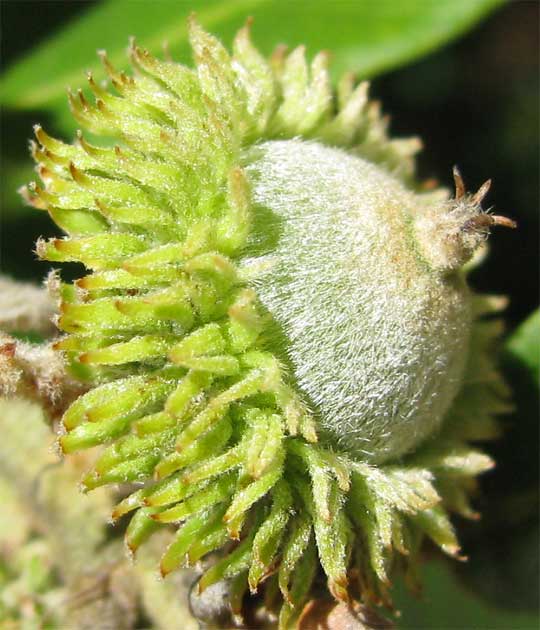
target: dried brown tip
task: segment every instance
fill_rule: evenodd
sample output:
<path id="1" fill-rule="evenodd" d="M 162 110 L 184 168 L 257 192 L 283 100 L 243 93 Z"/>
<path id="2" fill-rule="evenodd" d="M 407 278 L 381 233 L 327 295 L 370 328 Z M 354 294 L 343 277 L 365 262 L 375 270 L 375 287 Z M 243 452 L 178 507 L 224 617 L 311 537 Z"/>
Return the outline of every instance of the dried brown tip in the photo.
<path id="1" fill-rule="evenodd" d="M 489 179 L 483 183 L 476 193 L 472 196 L 472 203 L 479 206 L 487 194 L 491 186 L 492 181 Z"/>
<path id="2" fill-rule="evenodd" d="M 106 50 L 100 48 L 97 53 L 105 70 L 110 77 L 116 74 L 116 72 L 108 57 Z"/>
<path id="3" fill-rule="evenodd" d="M 77 89 L 77 94 L 80 102 L 84 110 L 85 111 L 89 111 L 90 107 L 90 105 L 85 96 L 81 88 Z"/>
<path id="4" fill-rule="evenodd" d="M 93 74 L 91 71 L 87 71 L 86 75 L 89 86 L 93 94 L 97 97 L 105 95 L 105 91 L 98 85 L 94 79 Z"/>
<path id="5" fill-rule="evenodd" d="M 37 172 L 44 183 L 50 183 L 54 178 L 54 176 L 51 170 L 42 164 L 38 164 L 36 168 Z"/>
<path id="6" fill-rule="evenodd" d="M 160 575 L 163 580 L 171 571 L 172 570 L 167 569 L 161 564 L 160 563 L 159 569 Z"/>
<path id="7" fill-rule="evenodd" d="M 459 169 L 456 164 L 453 168 L 453 175 L 455 186 L 455 197 L 456 201 L 462 199 L 466 194 L 466 187 Z M 471 198 L 471 203 L 474 205 L 480 205 L 483 200 L 486 196 L 490 189 L 492 181 L 489 178 L 478 190 Z"/>
<path id="8" fill-rule="evenodd" d="M 100 98 L 99 98 L 97 99 L 96 100 L 96 105 L 99 111 L 104 114 L 106 115 L 110 115 L 110 112 L 106 106 L 105 102 Z"/>
<path id="9" fill-rule="evenodd" d="M 77 168 L 74 163 L 70 160 L 68 167 L 69 170 L 73 180 L 79 184 L 83 184 L 84 183 L 84 179 L 82 173 Z"/>
<path id="10" fill-rule="evenodd" d="M 492 215 L 488 213 L 481 213 L 471 218 L 464 223 L 461 229 L 463 231 L 485 230 L 495 226 L 500 226 L 514 229 L 517 227 L 517 223 L 511 219 L 498 215 Z M 466 188 L 460 172 L 457 166 L 453 166 L 453 176 L 455 184 L 455 200 L 458 201 L 466 196 Z M 474 206 L 480 206 L 486 196 L 491 188 L 492 180 L 489 179 L 483 183 L 475 194 L 470 197 L 470 203 Z"/>
<path id="11" fill-rule="evenodd" d="M 517 223 L 511 219 L 498 215 L 492 215 L 485 213 L 473 217 L 464 223 L 461 229 L 464 231 L 468 231 L 488 229 L 494 226 L 500 226 L 513 229 L 517 228 Z"/>
<path id="12" fill-rule="evenodd" d="M 492 220 L 492 225 L 505 227 L 513 229 L 517 229 L 517 222 L 513 220 L 503 216 L 497 215 L 489 215 Z"/>
<path id="13" fill-rule="evenodd" d="M 50 141 L 50 138 L 39 124 L 37 124 L 33 126 L 33 128 L 34 134 L 38 142 L 44 147 L 46 146 L 48 141 Z"/>
<path id="14" fill-rule="evenodd" d="M 453 166 L 453 175 L 455 186 L 455 200 L 459 200 L 465 196 L 466 190 L 464 182 L 460 172 L 457 166 Z"/>

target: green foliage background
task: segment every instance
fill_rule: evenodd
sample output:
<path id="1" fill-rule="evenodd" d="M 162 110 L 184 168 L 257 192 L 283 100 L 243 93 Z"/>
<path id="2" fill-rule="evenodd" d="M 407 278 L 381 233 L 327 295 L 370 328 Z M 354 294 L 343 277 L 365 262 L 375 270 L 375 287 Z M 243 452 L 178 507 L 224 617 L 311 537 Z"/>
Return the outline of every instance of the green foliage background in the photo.
<path id="1" fill-rule="evenodd" d="M 425 571 L 425 599 L 413 603 L 398 584 L 397 607 L 402 610 L 401 628 L 501 628 L 514 630 L 538 627 L 538 397 L 540 317 L 537 311 L 538 295 L 538 5 L 535 0 L 506 3 L 501 0 L 295 0 L 203 0 L 187 2 L 168 0 L 106 0 L 99 2 L 20 2 L 2 1 L 2 78 L 0 83 L 2 111 L 2 271 L 18 278 L 40 280 L 47 268 L 34 260 L 31 251 L 36 236 L 53 234 L 48 218 L 23 206 L 15 190 L 32 177 L 32 166 L 26 150 L 32 124 L 39 121 L 55 134 L 70 138 L 75 130 L 64 95 L 66 88 L 85 84 L 84 71 L 91 68 L 102 79 L 94 50 L 105 47 L 114 65 L 126 66 L 125 48 L 130 35 L 156 53 L 166 39 L 175 58 L 188 62 L 185 17 L 194 9 L 203 25 L 228 42 L 248 15 L 254 16 L 254 41 L 268 54 L 277 43 L 306 44 L 310 54 L 324 47 L 332 52 L 334 77 L 345 70 L 354 70 L 360 78 L 374 78 L 373 91 L 396 118 L 392 128 L 397 135 L 419 134 L 427 146 L 420 160 L 421 176 L 438 176 L 449 186 L 451 166 L 458 162 L 471 189 L 493 176 L 495 189 L 490 198 L 500 212 L 518 220 L 520 228 L 516 234 L 495 233 L 489 262 L 472 277 L 477 289 L 508 295 L 511 301 L 506 314 L 508 335 L 504 355 L 504 369 L 516 395 L 516 412 L 505 420 L 506 435 L 499 445 L 489 447 L 499 464 L 496 472 L 484 479 L 480 504 L 484 517 L 482 524 L 458 524 L 471 562 L 458 567 L 440 562 Z"/>

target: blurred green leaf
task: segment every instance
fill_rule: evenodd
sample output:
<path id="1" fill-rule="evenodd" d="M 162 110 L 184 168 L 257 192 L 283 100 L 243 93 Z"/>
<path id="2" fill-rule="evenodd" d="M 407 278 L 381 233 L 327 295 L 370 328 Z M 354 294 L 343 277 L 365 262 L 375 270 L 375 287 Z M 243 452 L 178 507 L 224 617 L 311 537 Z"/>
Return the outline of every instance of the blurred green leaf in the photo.
<path id="1" fill-rule="evenodd" d="M 84 71 L 90 69 L 101 79 L 103 75 L 95 54 L 97 47 L 106 48 L 113 63 L 119 66 L 126 65 L 125 49 L 129 35 L 136 35 L 139 42 L 153 52 L 159 52 L 163 42 L 168 41 L 173 54 L 184 58 L 188 54 L 186 17 L 194 8 L 202 24 L 228 42 L 247 16 L 254 16 L 254 39 L 267 54 L 280 42 L 293 46 L 304 43 L 311 54 L 324 47 L 333 52 L 333 71 L 353 70 L 364 78 L 397 66 L 432 50 L 471 27 L 491 10 L 502 4 L 503 0 L 408 0 L 397 3 L 393 0 L 336 1 L 316 0 L 289 2 L 274 0 L 202 0 L 190 3 L 167 0 L 156 0 L 150 4 L 140 0 L 108 0 L 87 11 L 83 16 L 43 43 L 6 72 L 1 83 L 1 100 L 4 105 L 18 109 L 57 108 L 67 86 L 78 86 L 83 81 Z"/>
<path id="2" fill-rule="evenodd" d="M 514 358 L 521 361 L 521 363 L 526 365 L 537 384 L 540 376 L 540 310 L 537 310 L 522 323 L 512 335 L 507 342 L 506 347 L 507 352 Z"/>
<path id="3" fill-rule="evenodd" d="M 414 599 L 405 589 L 402 583 L 397 584 L 394 602 L 401 614 L 398 625 L 401 630 L 452 630 L 462 628 L 481 630 L 534 630 L 538 628 L 538 615 L 534 613 L 522 613 L 510 612 L 499 606 L 489 605 L 477 598 L 476 594 L 469 591 L 461 585 L 452 573 L 450 564 L 441 562 L 433 562 L 422 569 L 423 592 L 419 599 Z M 504 604 L 504 595 L 502 592 L 499 600 L 502 607 Z M 535 554 L 535 549 L 530 549 L 531 554 Z M 484 576 L 489 579 L 489 575 Z"/>

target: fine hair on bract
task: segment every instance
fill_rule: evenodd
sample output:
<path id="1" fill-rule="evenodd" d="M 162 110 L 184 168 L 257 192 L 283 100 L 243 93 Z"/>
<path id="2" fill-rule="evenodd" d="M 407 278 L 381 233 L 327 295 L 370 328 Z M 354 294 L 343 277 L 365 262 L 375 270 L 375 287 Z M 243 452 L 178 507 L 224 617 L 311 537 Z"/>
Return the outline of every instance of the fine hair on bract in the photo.
<path id="1" fill-rule="evenodd" d="M 493 467 L 491 459 L 469 443 L 498 436 L 495 415 L 508 410 L 507 392 L 491 357 L 502 325 L 490 316 L 502 307 L 500 298 L 472 295 L 466 284 L 464 266 L 483 243 L 490 226 L 505 223 L 480 207 L 485 191 L 469 195 L 458 172 L 455 199 L 442 189 L 424 193 L 413 172 L 418 139 L 390 139 L 379 104 L 368 99 L 368 86 L 347 75 L 332 89 L 324 52 L 307 64 L 303 46 L 289 52 L 281 48 L 267 61 L 251 43 L 248 25 L 237 33 L 231 54 L 192 18 L 188 24 L 196 69 L 156 58 L 132 41 L 128 51 L 134 75 L 115 70 L 104 52 L 100 53 L 109 81 L 108 88 L 87 75 L 92 100 L 82 91 L 68 93 L 72 113 L 84 131 L 110 139 L 98 145 L 79 132 L 71 145 L 55 139 L 37 125 L 32 150 L 42 184 L 30 183 L 22 192 L 31 205 L 47 212 L 67 236 L 37 242 L 37 254 L 46 261 L 83 263 L 89 273 L 72 283 L 58 284 L 59 328 L 65 334 L 54 346 L 66 359 L 71 373 L 90 388 L 64 412 L 58 442 L 65 455 L 102 444 L 104 448 L 81 484 L 86 491 L 107 484 L 139 484 L 113 509 L 113 520 L 131 514 L 124 539 L 133 554 L 159 527 L 176 527 L 175 539 L 163 553 L 160 566 L 162 576 L 213 555 L 198 583 L 199 592 L 225 578 L 233 614 L 240 620 L 249 594 L 262 593 L 261 604 L 278 616 L 280 629 L 291 627 L 323 575 L 330 598 L 391 606 L 389 587 L 393 575 L 402 570 L 412 585 L 421 543 L 427 537 L 446 553 L 459 558 L 460 548 L 448 514 L 477 517 L 469 502 L 477 475 Z"/>

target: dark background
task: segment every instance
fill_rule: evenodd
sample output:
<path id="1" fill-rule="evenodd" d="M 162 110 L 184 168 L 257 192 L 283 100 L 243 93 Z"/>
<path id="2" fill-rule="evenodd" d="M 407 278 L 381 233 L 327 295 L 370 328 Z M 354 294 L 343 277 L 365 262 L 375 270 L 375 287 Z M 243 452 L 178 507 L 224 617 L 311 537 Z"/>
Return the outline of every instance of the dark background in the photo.
<path id="1" fill-rule="evenodd" d="M 488 262 L 473 274 L 471 281 L 477 290 L 510 296 L 510 305 L 505 315 L 508 333 L 538 305 L 539 265 L 539 107 L 539 3 L 534 0 L 510 1 L 462 39 L 413 64 L 373 80 L 372 94 L 383 101 L 386 113 L 394 114 L 391 127 L 395 135 L 419 135 L 426 146 L 419 159 L 421 176 L 437 177 L 451 187 L 451 167 L 458 164 L 470 190 L 476 190 L 488 177 L 493 179 L 493 188 L 486 202 L 502 214 L 518 220 L 518 231 L 496 230 L 491 238 L 491 251 Z M 467 551 L 474 548 L 474 562 L 458 567 L 462 581 L 489 602 L 518 610 L 538 610 L 538 387 L 518 365 L 507 359 L 503 366 L 515 392 L 517 412 L 506 420 L 506 436 L 499 444 L 487 446 L 498 462 L 497 470 L 482 481 L 483 524 L 459 524 Z M 4 0 L 1 4 L 2 34 L 1 62 L 4 69 L 32 47 L 91 6 L 95 2 L 17 2 Z M 55 234 L 51 221 L 40 213 L 25 211 L 13 195 L 6 194 L 7 203 L 16 207 L 3 208 L 1 251 L 3 271 L 19 278 L 41 280 L 48 266 L 35 260 L 31 253 L 36 237 Z M 42 112 L 18 113 L 3 110 L 1 118 L 3 164 L 23 159 L 27 151 L 25 139 L 32 135 L 32 124 L 39 120 L 54 134 L 54 125 Z"/>

